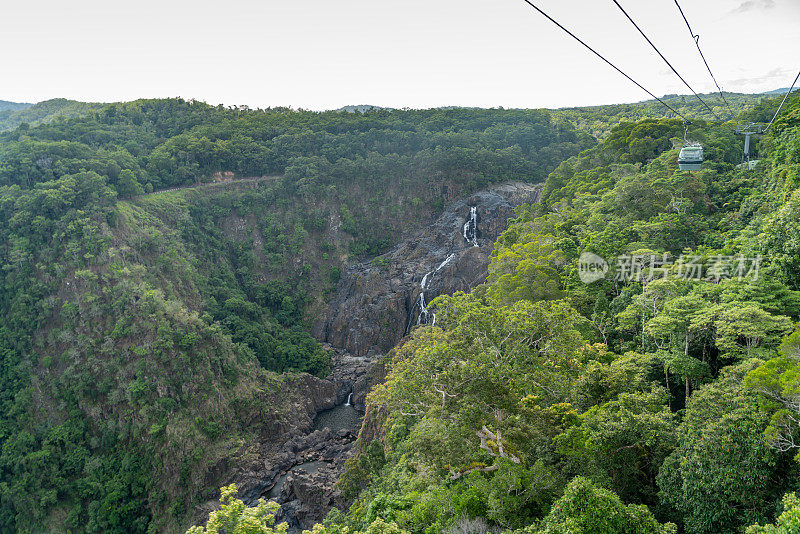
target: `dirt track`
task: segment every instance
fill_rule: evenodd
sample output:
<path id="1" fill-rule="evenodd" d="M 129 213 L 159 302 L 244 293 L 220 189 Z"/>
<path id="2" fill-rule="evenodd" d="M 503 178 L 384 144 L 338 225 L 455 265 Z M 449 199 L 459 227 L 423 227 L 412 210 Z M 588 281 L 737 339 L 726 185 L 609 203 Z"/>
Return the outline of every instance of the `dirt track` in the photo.
<path id="1" fill-rule="evenodd" d="M 249 177 L 204 183 L 195 184 L 158 190 L 140 195 L 133 198 L 141 198 L 156 194 L 168 192 L 187 190 L 198 189 L 210 187 L 216 187 L 234 184 L 253 182 L 257 182 L 267 180 L 275 180 L 282 177 L 278 175 L 273 176 Z"/>

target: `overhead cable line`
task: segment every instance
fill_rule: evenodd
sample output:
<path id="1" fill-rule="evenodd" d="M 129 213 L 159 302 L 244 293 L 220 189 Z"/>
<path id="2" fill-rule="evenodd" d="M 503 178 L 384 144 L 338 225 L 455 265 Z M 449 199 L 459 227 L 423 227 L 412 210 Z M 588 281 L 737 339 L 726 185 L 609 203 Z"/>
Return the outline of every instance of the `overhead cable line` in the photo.
<path id="1" fill-rule="evenodd" d="M 617 0 L 612 0 L 615 5 L 616 5 L 650 45 L 658 54 L 662 59 L 694 95 L 717 120 L 723 120 L 708 105 L 675 68 L 637 24 L 621 5 Z"/>
<path id="2" fill-rule="evenodd" d="M 771 126 L 774 122 L 781 110 L 784 104 L 788 97 L 792 92 L 795 85 L 800 77 L 800 71 L 798 73 L 789 89 L 785 95 L 778 109 L 772 119 L 763 131 L 766 132 Z"/>
<path id="3" fill-rule="evenodd" d="M 686 117 L 664 101 L 664 100 L 658 97 L 635 80 L 599 53 L 573 33 L 543 11 L 529 0 L 522 0 L 527 4 L 581 44 L 614 69 L 649 95 L 681 118 L 688 122 Z"/>
<path id="4" fill-rule="evenodd" d="M 684 21 L 685 22 L 700 55 L 714 83 L 718 90 L 720 96 L 727 108 L 729 113 L 729 119 L 733 119 L 734 113 L 730 105 L 724 96 L 723 91 L 712 72 L 708 63 L 699 45 L 699 34 L 695 34 L 692 29 L 689 22 L 677 0 L 674 0 Z"/>

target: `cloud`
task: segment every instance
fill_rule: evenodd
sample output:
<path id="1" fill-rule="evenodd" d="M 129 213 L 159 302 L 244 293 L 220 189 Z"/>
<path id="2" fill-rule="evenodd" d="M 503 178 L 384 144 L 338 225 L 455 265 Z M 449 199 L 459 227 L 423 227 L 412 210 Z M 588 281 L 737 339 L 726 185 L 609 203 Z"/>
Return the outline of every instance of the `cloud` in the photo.
<path id="1" fill-rule="evenodd" d="M 731 11 L 730 10 L 730 14 L 734 14 L 743 13 L 755 10 L 768 10 L 774 8 L 776 5 L 775 0 L 746 0 L 741 2 L 739 6 Z"/>

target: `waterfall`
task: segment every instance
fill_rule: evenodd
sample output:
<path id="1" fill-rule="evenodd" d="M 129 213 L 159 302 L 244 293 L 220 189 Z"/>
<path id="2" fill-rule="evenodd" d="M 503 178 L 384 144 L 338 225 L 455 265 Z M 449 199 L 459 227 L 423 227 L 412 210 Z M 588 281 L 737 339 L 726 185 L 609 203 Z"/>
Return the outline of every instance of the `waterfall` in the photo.
<path id="1" fill-rule="evenodd" d="M 417 325 L 424 324 L 429 324 L 429 318 L 431 315 L 433 316 L 432 320 L 435 321 L 435 314 L 431 314 L 427 309 L 425 301 L 424 292 L 420 292 L 418 299 L 418 303 L 420 310 L 417 320 Z"/>
<path id="2" fill-rule="evenodd" d="M 351 402 L 353 393 L 351 392 L 348 396 L 346 401 L 345 406 L 351 406 Z"/>
<path id="3" fill-rule="evenodd" d="M 421 282 L 421 289 L 424 291 L 427 287 L 427 283 L 428 277 L 436 271 L 432 271 L 425 274 Z"/>
<path id="4" fill-rule="evenodd" d="M 439 266 L 438 265 L 434 272 L 437 272 L 443 268 L 452 261 L 455 256 L 455 253 L 451 253 Z"/>
<path id="5" fill-rule="evenodd" d="M 419 308 L 419 313 L 416 321 L 416 325 L 426 324 L 435 324 L 435 314 L 427 310 L 424 291 L 426 287 L 427 277 L 428 275 L 433 273 L 435 271 L 431 271 L 431 273 L 426 274 L 421 285 L 422 290 L 419 294 L 414 308 Z M 411 329 L 412 322 L 410 317 L 408 323 L 406 330 L 406 335 L 408 335 Z"/>
<path id="6" fill-rule="evenodd" d="M 457 253 L 451 253 L 448 257 L 441 262 L 435 269 L 426 273 L 422 278 L 420 284 L 420 292 L 414 307 L 419 309 L 416 321 L 416 325 L 436 325 L 436 314 L 427 310 L 426 303 L 425 293 L 428 288 L 431 281 L 439 271 L 448 265 L 455 257 Z M 469 218 L 463 226 L 462 234 L 466 242 L 478 248 L 477 233 L 477 206 L 472 206 L 470 210 Z M 411 311 L 406 331 L 406 336 L 410 332 L 412 324 L 413 308 Z"/>
<path id="7" fill-rule="evenodd" d="M 469 218 L 464 225 L 462 233 L 465 240 L 470 243 L 475 247 L 479 247 L 477 240 L 477 207 L 475 206 L 470 207 L 470 214 Z"/>
<path id="8" fill-rule="evenodd" d="M 418 298 L 417 304 L 420 309 L 416 324 L 428 324 L 435 325 L 436 316 L 435 313 L 429 312 L 426 307 L 425 292 L 428 288 L 428 284 L 434 275 L 450 263 L 456 255 L 452 253 L 433 270 L 425 274 L 422 279 L 420 285 L 421 291 Z"/>

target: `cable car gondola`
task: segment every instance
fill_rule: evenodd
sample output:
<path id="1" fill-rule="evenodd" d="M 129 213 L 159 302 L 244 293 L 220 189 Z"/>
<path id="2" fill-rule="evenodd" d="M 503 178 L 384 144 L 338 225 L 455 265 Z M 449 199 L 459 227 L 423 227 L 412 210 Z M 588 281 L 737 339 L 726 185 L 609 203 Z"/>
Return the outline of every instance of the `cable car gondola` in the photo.
<path id="1" fill-rule="evenodd" d="M 696 171 L 700 169 L 704 160 L 703 157 L 703 148 L 701 144 L 694 143 L 683 145 L 680 151 L 678 158 L 678 165 L 680 170 L 689 171 Z"/>

